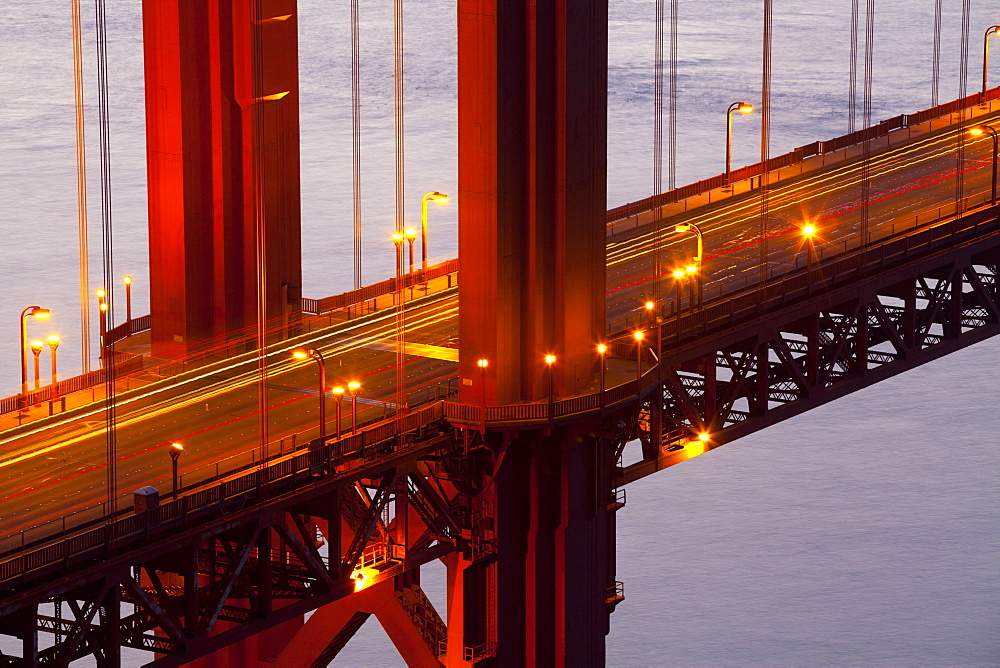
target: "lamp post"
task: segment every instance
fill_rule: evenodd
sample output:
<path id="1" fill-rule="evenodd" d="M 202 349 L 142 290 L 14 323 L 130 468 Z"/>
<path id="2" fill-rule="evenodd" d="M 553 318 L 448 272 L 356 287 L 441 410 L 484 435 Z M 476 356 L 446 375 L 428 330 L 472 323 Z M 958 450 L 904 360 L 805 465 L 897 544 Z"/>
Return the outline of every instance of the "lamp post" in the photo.
<path id="1" fill-rule="evenodd" d="M 703 263 L 704 241 L 704 235 L 700 227 L 693 223 L 683 223 L 675 226 L 675 232 L 679 233 L 694 232 L 697 238 L 697 256 L 693 259 L 697 268 L 698 280 L 698 306 L 702 306 L 703 296 Z"/>
<path id="2" fill-rule="evenodd" d="M 432 201 L 439 204 L 443 204 L 449 202 L 448 195 L 435 191 L 426 192 L 422 198 L 421 205 L 421 233 L 422 271 L 426 272 L 428 260 L 428 236 L 427 213 L 427 206 L 428 202 Z"/>
<path id="3" fill-rule="evenodd" d="M 325 404 L 326 392 L 325 360 L 322 353 L 312 348 L 300 348 L 293 351 L 292 356 L 297 359 L 312 359 L 318 364 L 319 370 L 319 436 L 321 439 L 325 438 L 326 422 Z"/>
<path id="4" fill-rule="evenodd" d="M 359 382 L 355 381 L 348 382 L 348 388 L 352 398 L 352 435 L 357 434 L 357 397 L 361 386 Z"/>
<path id="5" fill-rule="evenodd" d="M 40 386 L 40 355 L 44 346 L 44 342 L 37 340 L 29 341 L 29 347 L 33 354 L 33 361 L 34 381 L 33 390 L 36 395 L 34 404 L 36 407 L 42 405 L 38 393 Z"/>
<path id="6" fill-rule="evenodd" d="M 172 498 L 176 501 L 178 496 L 179 486 L 179 482 L 178 461 L 180 456 L 184 449 L 183 444 L 176 442 L 170 444 L 170 454 L 172 462 Z"/>
<path id="7" fill-rule="evenodd" d="M 686 271 L 679 269 L 672 271 L 672 276 L 674 277 L 676 286 L 675 307 L 675 318 L 677 330 L 677 337 L 680 341 L 680 323 L 681 309 L 682 287 L 682 282 L 687 275 Z"/>
<path id="8" fill-rule="evenodd" d="M 690 276 L 689 285 L 689 307 L 692 313 L 694 313 L 697 306 L 697 302 L 695 292 L 696 288 L 696 284 L 699 280 L 699 270 L 698 266 L 694 264 L 690 264 L 685 267 L 685 271 Z"/>
<path id="9" fill-rule="evenodd" d="M 408 281 L 410 284 L 410 298 L 413 299 L 413 283 L 414 261 L 414 246 L 417 236 L 417 230 L 409 228 L 404 231 L 404 236 L 405 236 L 409 246 L 409 264 Z"/>
<path id="10" fill-rule="evenodd" d="M 638 330 L 633 333 L 633 337 L 636 343 L 637 359 L 637 390 L 641 377 L 641 356 L 642 344 L 645 334 L 643 330 Z"/>
<path id="11" fill-rule="evenodd" d="M 486 386 L 486 370 L 489 364 L 488 360 L 484 358 L 477 359 L 477 365 L 480 369 L 481 403 L 481 427 L 483 432 L 485 433 L 486 421 L 486 401 L 487 397 Z"/>
<path id="12" fill-rule="evenodd" d="M 726 150 L 725 181 L 726 186 L 730 184 L 731 163 L 732 143 L 732 116 L 737 111 L 744 114 L 750 114 L 753 110 L 753 106 L 742 102 L 735 102 L 730 104 L 727 110 L 727 127 Z"/>
<path id="13" fill-rule="evenodd" d="M 57 368 L 57 356 L 56 352 L 61 340 L 57 335 L 49 335 L 47 340 L 51 353 L 51 386 L 50 401 L 54 401 L 59 398 Z"/>
<path id="14" fill-rule="evenodd" d="M 126 293 L 126 320 L 129 321 L 132 319 L 131 300 L 131 287 L 133 280 L 131 276 L 124 276 L 122 280 L 125 285 Z"/>
<path id="15" fill-rule="evenodd" d="M 27 410 L 27 401 L 28 387 L 26 350 L 27 328 L 27 317 L 31 316 L 41 320 L 51 317 L 51 312 L 38 306 L 29 306 L 22 311 L 19 317 L 20 331 L 20 340 L 19 355 L 21 363 L 21 396 L 19 402 L 21 411 Z"/>
<path id="16" fill-rule="evenodd" d="M 998 141 L 998 134 L 995 129 L 986 125 L 971 128 L 970 133 L 976 136 L 980 136 L 987 133 L 991 136 L 993 144 L 992 175 L 991 204 L 996 205 L 997 201 L 998 149 L 1000 145 Z"/>
<path id="17" fill-rule="evenodd" d="M 344 393 L 345 393 L 345 389 L 339 385 L 331 389 L 334 396 L 336 405 L 336 438 L 339 440 L 341 436 L 341 406 Z"/>
<path id="18" fill-rule="evenodd" d="M 548 410 L 549 422 L 551 426 L 554 419 L 554 378 L 553 366 L 557 359 L 554 354 L 546 354 L 544 358 L 548 377 L 548 401 L 549 405 Z"/>
<path id="19" fill-rule="evenodd" d="M 600 343 L 595 347 L 599 357 L 600 369 L 599 378 L 600 376 L 600 403 L 603 410 L 605 403 L 606 371 L 606 361 L 607 345 L 603 343 Z"/>
<path id="20" fill-rule="evenodd" d="M 814 248 L 814 236 L 817 230 L 814 224 L 806 224 L 801 229 L 804 236 L 807 249 L 807 276 L 809 284 L 811 287 L 813 270 L 815 249 Z"/>
<path id="21" fill-rule="evenodd" d="M 988 75 L 989 51 L 989 40 L 992 35 L 1000 34 L 1000 25 L 992 25 L 986 31 L 984 37 L 983 73 L 982 96 L 981 102 L 985 105 L 986 101 L 985 98 L 987 89 Z"/>

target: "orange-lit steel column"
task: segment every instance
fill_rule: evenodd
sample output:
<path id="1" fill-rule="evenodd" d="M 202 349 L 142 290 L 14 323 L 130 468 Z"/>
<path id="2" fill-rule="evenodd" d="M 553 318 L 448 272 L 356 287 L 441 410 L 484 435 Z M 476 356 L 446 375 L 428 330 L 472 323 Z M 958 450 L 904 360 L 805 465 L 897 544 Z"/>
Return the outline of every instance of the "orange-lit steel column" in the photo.
<path id="1" fill-rule="evenodd" d="M 239 329 L 257 322 L 257 224 L 265 229 L 265 301 L 268 320 L 297 310 L 301 291 L 299 145 L 296 2 L 290 0 L 143 0 L 147 137 L 152 336 L 154 353 Z M 261 16 L 254 15 L 257 4 L 263 7 Z"/>
<path id="2" fill-rule="evenodd" d="M 557 355 L 555 391 L 558 397 L 582 392 L 594 373 L 593 349 L 604 328 L 606 175 L 607 3 L 603 0 L 458 0 L 458 123 L 460 303 L 460 370 L 463 401 L 480 402 L 478 358 L 491 360 L 486 375 L 488 404 L 502 404 L 542 398 L 547 394 L 542 357 L 549 352 Z"/>

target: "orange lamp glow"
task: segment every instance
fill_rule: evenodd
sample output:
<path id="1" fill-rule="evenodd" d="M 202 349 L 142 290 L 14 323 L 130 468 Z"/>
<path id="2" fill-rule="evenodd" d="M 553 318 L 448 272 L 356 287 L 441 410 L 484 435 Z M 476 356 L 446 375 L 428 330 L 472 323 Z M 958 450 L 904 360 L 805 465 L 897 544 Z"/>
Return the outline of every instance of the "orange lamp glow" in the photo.
<path id="1" fill-rule="evenodd" d="M 645 309 L 648 311 L 652 311 L 655 307 L 655 303 L 652 301 L 646 301 L 644 305 Z"/>
<path id="2" fill-rule="evenodd" d="M 604 355 L 607 351 L 607 347 L 605 344 L 601 343 L 596 346 L 597 353 Z"/>
<path id="3" fill-rule="evenodd" d="M 698 439 L 703 442 L 706 442 L 710 440 L 710 435 L 707 433 L 703 432 L 698 434 Z"/>
<path id="4" fill-rule="evenodd" d="M 179 452 L 184 450 L 184 446 L 181 443 L 177 442 L 173 442 L 170 446 L 173 450 Z"/>
<path id="5" fill-rule="evenodd" d="M 35 355 L 39 355 L 43 349 L 44 345 L 42 341 L 34 340 L 29 343 L 29 346 Z"/>
<path id="6" fill-rule="evenodd" d="M 693 274 L 698 272 L 697 266 L 693 265 L 690 265 L 686 267 L 686 272 L 690 274 Z"/>
<path id="7" fill-rule="evenodd" d="M 985 134 L 985 129 L 981 127 L 974 127 L 969 130 L 970 134 L 977 136 Z"/>
<path id="8" fill-rule="evenodd" d="M 292 352 L 292 357 L 299 359 L 305 359 L 309 357 L 308 352 L 304 349 L 297 349 Z"/>
<path id="9" fill-rule="evenodd" d="M 546 364 L 550 365 L 554 364 L 556 360 L 556 356 L 552 354 L 549 354 L 545 355 L 544 360 Z"/>
<path id="10" fill-rule="evenodd" d="M 95 293 L 98 298 L 102 298 L 103 299 L 106 295 L 106 290 L 102 288 L 96 290 Z"/>
<path id="11" fill-rule="evenodd" d="M 747 104 L 742 104 L 737 108 L 741 113 L 746 114 L 752 113 L 754 109 L 753 105 Z"/>
<path id="12" fill-rule="evenodd" d="M 355 391 L 359 390 L 361 386 L 359 382 L 355 381 L 352 381 L 348 383 L 348 387 L 351 391 Z"/>
<path id="13" fill-rule="evenodd" d="M 50 347 L 54 350 L 57 348 L 61 340 L 59 336 L 55 335 L 50 335 L 46 339 Z"/>
<path id="14" fill-rule="evenodd" d="M 802 231 L 805 236 L 813 236 L 816 232 L 816 226 L 809 224 L 802 227 Z"/>
<path id="15" fill-rule="evenodd" d="M 644 332 L 641 330 L 639 330 L 634 332 L 633 336 L 634 338 L 637 342 L 641 342 L 644 338 Z"/>
<path id="16" fill-rule="evenodd" d="M 482 358 L 477 360 L 477 366 L 481 368 L 485 368 L 489 366 L 489 362 L 486 358 Z"/>
<path id="17" fill-rule="evenodd" d="M 106 303 L 101 303 L 99 308 L 101 312 L 105 312 L 109 310 L 109 305 L 105 302 Z M 47 317 L 49 316 L 45 316 L 43 317 Z"/>
<path id="18" fill-rule="evenodd" d="M 125 285 L 129 285 L 133 282 L 133 278 L 130 276 L 125 276 L 121 279 Z"/>
<path id="19" fill-rule="evenodd" d="M 429 196 L 429 200 L 439 204 L 443 204 L 449 202 L 449 195 L 439 192 L 434 192 Z"/>
<path id="20" fill-rule="evenodd" d="M 412 228 L 409 228 L 404 231 L 405 236 L 410 239 L 415 239 L 417 235 L 418 234 L 416 230 Z"/>

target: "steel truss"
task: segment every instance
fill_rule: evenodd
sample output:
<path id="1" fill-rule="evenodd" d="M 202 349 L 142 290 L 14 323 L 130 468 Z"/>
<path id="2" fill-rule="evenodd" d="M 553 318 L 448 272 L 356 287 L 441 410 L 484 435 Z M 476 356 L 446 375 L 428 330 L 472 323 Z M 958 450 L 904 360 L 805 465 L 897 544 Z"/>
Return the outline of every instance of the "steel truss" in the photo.
<path id="1" fill-rule="evenodd" d="M 805 297 L 740 324 L 710 332 L 691 342 L 664 342 L 660 413 L 653 398 L 645 410 L 642 460 L 621 471 L 621 483 L 630 482 L 748 434 L 1000 333 L 997 275 L 1000 258 L 1000 235 L 995 231 L 947 250 L 882 270 L 866 272 L 855 282 Z M 703 432 L 711 437 L 706 443 L 697 437 Z M 651 427 L 659 418 L 662 429 Z"/>

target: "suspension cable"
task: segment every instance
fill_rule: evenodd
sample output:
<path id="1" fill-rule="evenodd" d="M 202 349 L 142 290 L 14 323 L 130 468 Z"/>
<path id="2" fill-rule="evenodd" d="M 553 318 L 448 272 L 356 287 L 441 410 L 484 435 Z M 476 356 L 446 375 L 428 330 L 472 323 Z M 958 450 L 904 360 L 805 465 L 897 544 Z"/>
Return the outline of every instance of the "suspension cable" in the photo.
<path id="1" fill-rule="evenodd" d="M 770 122 L 771 64 L 772 40 L 772 0 L 764 0 L 762 59 L 761 108 L 760 153 L 760 160 L 762 167 L 760 178 L 760 207 L 759 284 L 761 288 L 758 292 L 761 306 L 766 303 L 766 298 L 769 214 L 768 173 Z"/>
<path id="2" fill-rule="evenodd" d="M 354 288 L 359 290 L 362 286 L 362 220 L 361 197 L 361 127 L 360 104 L 360 44 L 358 0 L 351 0 L 350 8 L 351 20 L 351 43 L 352 65 L 351 73 L 352 91 L 352 158 L 354 237 Z"/>
<path id="3" fill-rule="evenodd" d="M 862 195 L 861 220 L 860 231 L 860 242 L 862 246 L 867 246 L 869 239 L 870 217 L 871 165 L 871 136 L 868 130 L 872 124 L 872 90 L 873 66 L 875 0 L 867 0 L 866 7 L 864 70 L 863 75 L 863 127 L 865 131 L 863 146 L 862 179 L 861 177 Z"/>
<path id="4" fill-rule="evenodd" d="M 942 6 L 943 0 L 935 0 L 934 19 L 933 52 L 931 92 L 931 107 L 937 106 L 939 102 L 940 58 L 941 52 Z"/>
<path id="5" fill-rule="evenodd" d="M 958 95 L 959 99 L 965 99 L 967 92 L 971 4 L 971 0 L 963 0 L 961 17 L 960 50 L 959 91 Z M 956 209 L 957 214 L 961 213 L 965 187 L 965 173 L 966 135 L 965 131 L 959 131 L 956 135 L 957 140 L 956 163 L 956 187 L 955 191 Z M 960 110 L 959 128 L 965 125 L 966 108 Z"/>
<path id="6" fill-rule="evenodd" d="M 99 120 L 99 142 L 103 277 L 106 288 L 106 315 L 108 332 L 114 326 L 114 314 L 113 287 L 114 283 L 113 254 L 113 231 L 110 157 L 109 94 L 105 0 L 95 0 L 95 19 L 97 58 L 97 80 Z M 105 371 L 106 463 L 106 487 L 107 501 L 105 519 L 111 529 L 117 512 L 117 480 L 116 403 L 115 380 L 116 357 L 114 339 L 109 337 L 106 344 L 101 341 L 103 367 Z M 108 541 L 112 546 L 115 541 L 114 531 L 109 531 Z"/>
<path id="7" fill-rule="evenodd" d="M 90 302 L 87 197 L 85 121 L 84 95 L 82 61 L 82 35 L 80 15 L 80 0 L 71 0 L 71 14 L 73 49 L 73 67 L 75 122 L 75 135 L 77 186 L 79 274 L 79 287 L 82 371 L 86 375 L 90 370 L 90 337 L 89 312 Z"/>
<path id="8" fill-rule="evenodd" d="M 857 37 L 859 20 L 859 0 L 852 0 L 851 9 L 850 38 L 850 60 L 849 65 L 850 69 L 849 80 L 848 113 L 848 132 L 853 133 L 856 129 L 855 119 L 856 107 L 857 69 L 857 50 L 858 41 Z"/>
<path id="9" fill-rule="evenodd" d="M 663 74 L 664 6 L 665 0 L 656 0 L 655 7 L 654 34 L 654 96 L 653 143 L 653 196 L 662 194 L 663 158 L 662 144 L 663 138 Z M 659 298 L 660 290 L 662 233 L 661 228 L 662 207 L 658 207 L 654 222 L 654 276 L 657 277 L 654 284 L 654 298 Z"/>
<path id="10" fill-rule="evenodd" d="M 670 191 L 676 188 L 677 140 L 677 89 L 678 67 L 678 8 L 679 0 L 671 0 L 670 27 L 670 57 L 668 107 L 668 177 L 667 186 Z"/>
<path id="11" fill-rule="evenodd" d="M 395 156 L 395 226 L 397 234 L 403 234 L 404 230 L 404 52 L 403 25 L 403 0 L 393 0 L 393 86 Z M 396 303 L 396 323 L 397 351 L 396 378 L 396 413 L 406 410 L 405 368 L 405 292 L 402 281 L 398 281 L 396 287 L 399 293 Z M 397 255 L 396 276 L 403 276 L 404 254 L 400 251 Z"/>
<path id="12" fill-rule="evenodd" d="M 263 0 L 253 0 L 254 19 L 251 23 L 251 39 L 253 100 L 251 116 L 253 143 L 251 151 L 252 193 L 255 242 L 257 329 L 257 376 L 259 451 L 258 464 L 259 468 L 258 485 L 264 485 L 263 473 L 266 469 L 267 449 L 269 437 L 269 419 L 267 349 L 267 298 L 268 280 L 267 273 L 266 216 L 264 186 L 265 164 L 264 138 L 265 104 L 261 99 L 268 93 L 264 90 L 263 71 L 264 62 L 263 51 Z"/>

